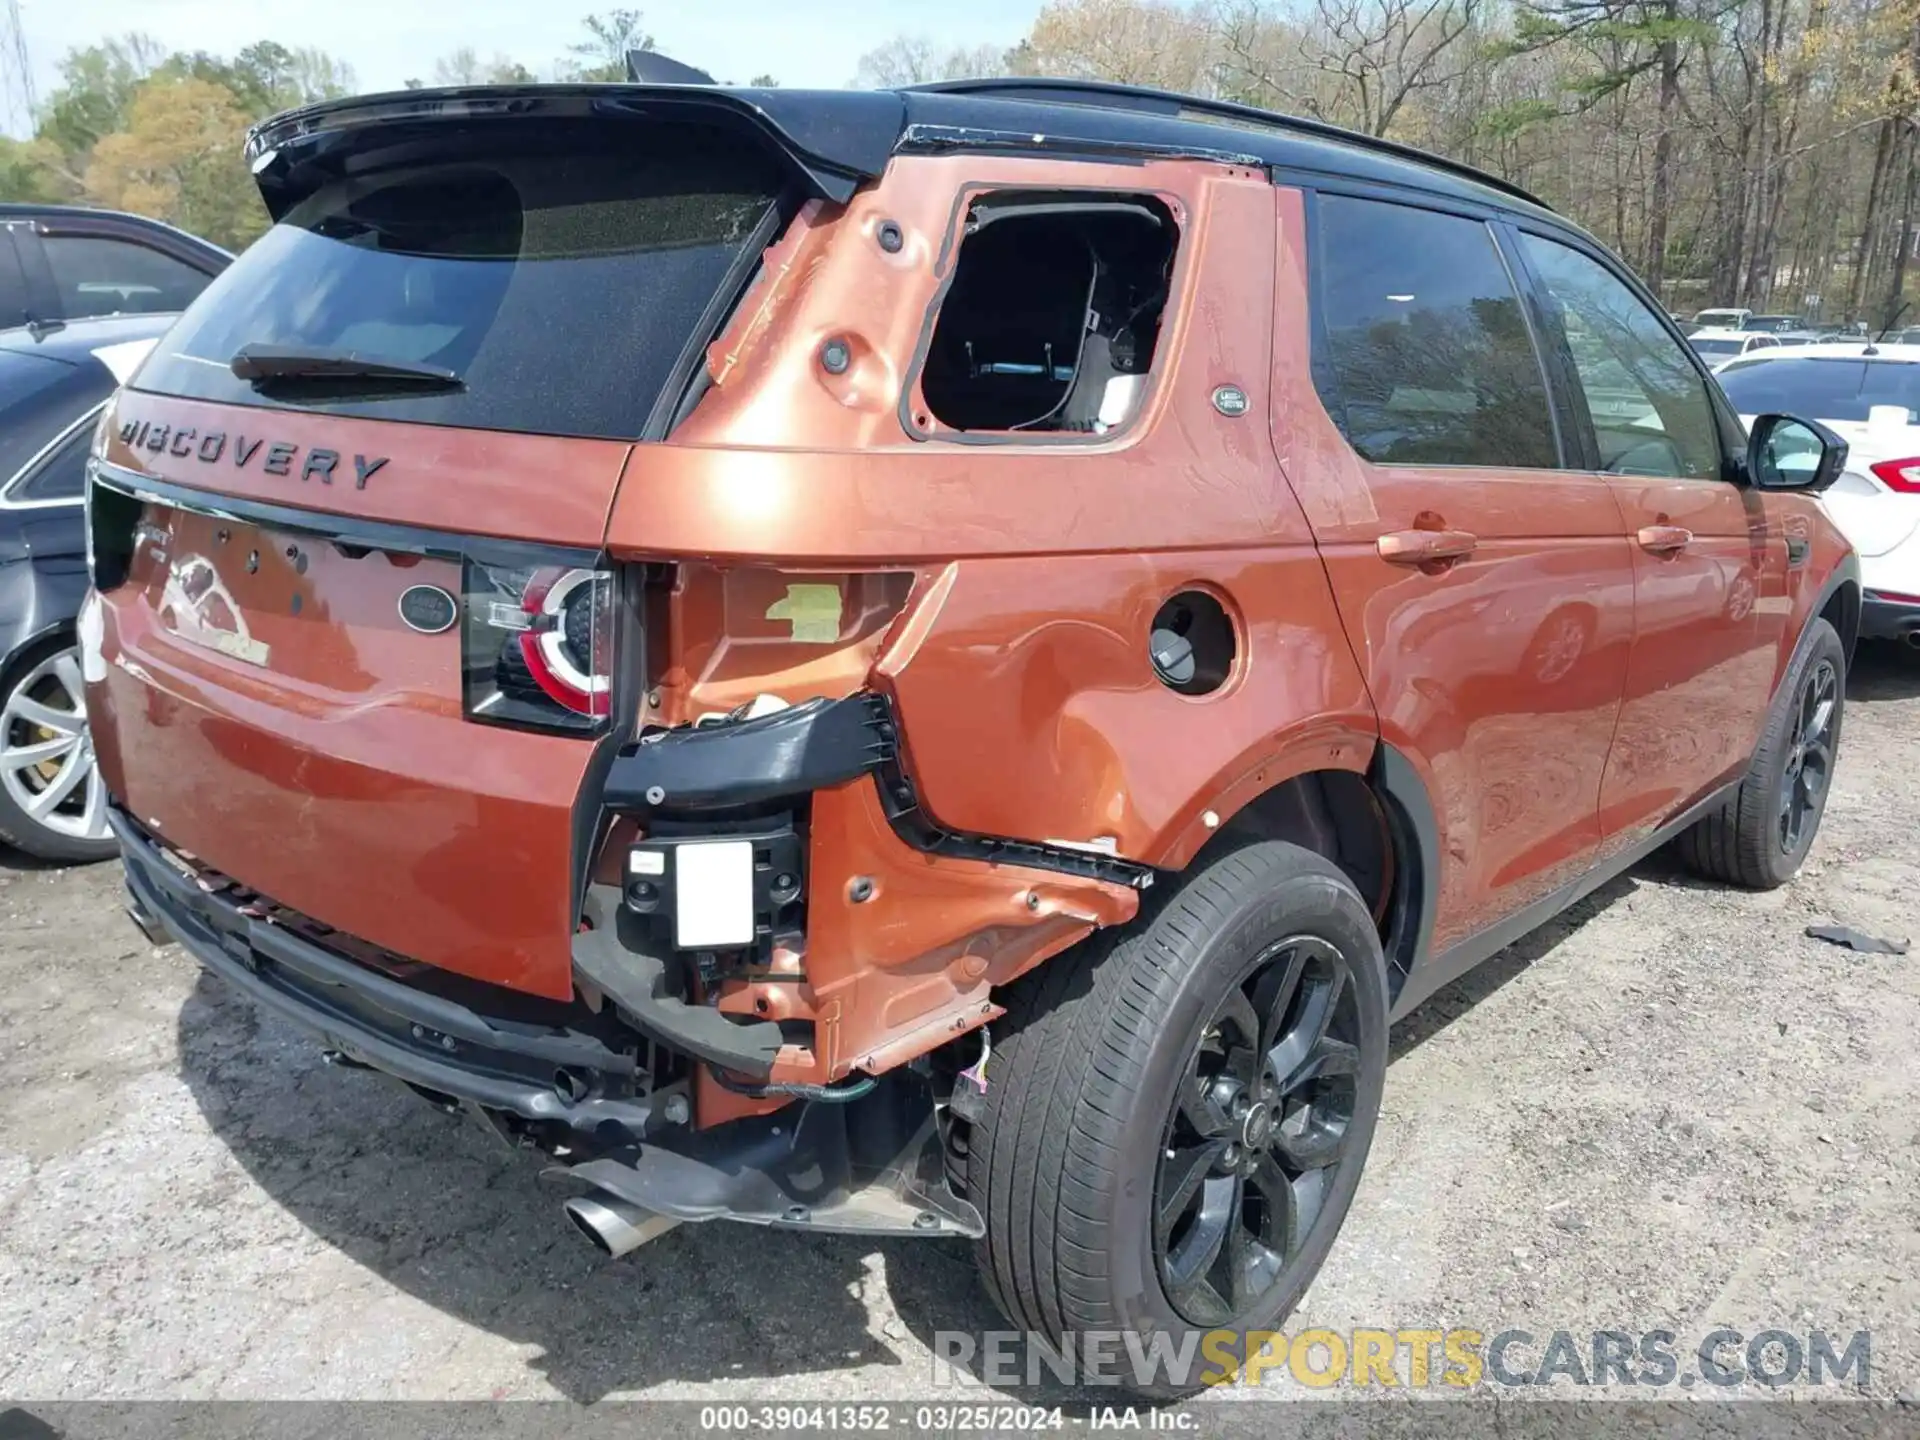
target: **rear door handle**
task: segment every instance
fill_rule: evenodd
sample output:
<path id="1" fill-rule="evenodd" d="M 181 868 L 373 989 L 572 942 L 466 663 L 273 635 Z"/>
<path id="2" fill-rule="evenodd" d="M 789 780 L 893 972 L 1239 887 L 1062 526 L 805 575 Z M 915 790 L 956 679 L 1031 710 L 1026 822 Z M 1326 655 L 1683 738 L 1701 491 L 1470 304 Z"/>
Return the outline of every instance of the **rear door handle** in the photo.
<path id="1" fill-rule="evenodd" d="M 1642 527 L 1637 533 L 1637 541 L 1642 548 L 1654 553 L 1667 553 L 1679 551 L 1691 543 L 1693 537 L 1692 532 L 1684 527 L 1660 524 Z"/>
<path id="2" fill-rule="evenodd" d="M 1428 530 L 1416 529 L 1382 534 L 1377 541 L 1378 552 L 1383 559 L 1393 563 L 1416 565 L 1461 559 L 1471 555 L 1476 548 L 1477 537 L 1471 533 L 1457 530 Z"/>

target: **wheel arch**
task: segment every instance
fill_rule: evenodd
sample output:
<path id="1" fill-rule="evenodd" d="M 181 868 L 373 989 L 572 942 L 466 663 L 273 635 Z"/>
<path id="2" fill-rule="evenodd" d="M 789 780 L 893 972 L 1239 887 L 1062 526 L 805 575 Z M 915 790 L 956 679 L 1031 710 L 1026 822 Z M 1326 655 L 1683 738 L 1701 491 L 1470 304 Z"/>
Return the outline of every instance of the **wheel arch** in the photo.
<path id="1" fill-rule="evenodd" d="M 68 568 L 63 557 L 56 561 L 43 561 L 37 557 L 27 557 L 0 566 L 0 618 L 0 664 L 0 683 L 10 680 L 27 652 L 51 639 L 73 633 L 88 581 L 84 564 L 75 571 Z"/>
<path id="2" fill-rule="evenodd" d="M 1816 615 L 1828 620 L 1836 629 L 1850 667 L 1858 639 L 1862 606 L 1862 590 L 1856 574 L 1852 576 L 1836 575 L 1823 595 Z"/>
<path id="3" fill-rule="evenodd" d="M 1821 586 L 1804 609 L 1797 609 L 1796 621 L 1783 638 L 1777 659 L 1772 692 L 1775 696 L 1790 673 L 1794 658 L 1803 646 L 1814 619 L 1826 619 L 1835 627 L 1850 668 L 1859 633 L 1863 594 L 1859 562 L 1855 554 L 1850 551 L 1842 554 Z"/>
<path id="4" fill-rule="evenodd" d="M 1414 764 L 1390 743 L 1379 741 L 1362 767 L 1320 766 L 1255 771 L 1262 782 L 1235 792 L 1235 808 L 1217 811 L 1218 825 L 1178 869 L 1192 872 L 1237 848 L 1265 840 L 1284 839 L 1325 857 L 1347 874 L 1373 911 L 1386 957 L 1389 1002 L 1397 998 L 1414 966 L 1430 945 L 1438 896 L 1438 831 L 1430 795 Z"/>
<path id="5" fill-rule="evenodd" d="M 76 617 L 68 617 L 61 620 L 50 622 L 31 632 L 14 632 L 0 640 L 0 686 L 0 691 L 9 685 L 28 657 L 35 650 L 51 641 L 72 637 L 76 632 Z"/>

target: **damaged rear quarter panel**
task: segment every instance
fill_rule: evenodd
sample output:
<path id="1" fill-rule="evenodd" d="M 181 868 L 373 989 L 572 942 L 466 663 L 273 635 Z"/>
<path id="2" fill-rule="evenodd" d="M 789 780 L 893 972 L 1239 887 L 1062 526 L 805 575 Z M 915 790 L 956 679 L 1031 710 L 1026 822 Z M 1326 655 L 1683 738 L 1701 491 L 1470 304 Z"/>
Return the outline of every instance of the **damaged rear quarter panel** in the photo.
<path id="1" fill-rule="evenodd" d="M 1206 811 L 1222 820 L 1264 789 L 1309 768 L 1365 769 L 1377 732 L 1369 700 L 1334 610 L 1313 536 L 1275 456 L 1267 426 L 1276 248 L 1273 189 L 1265 172 L 1213 163 L 1157 160 L 1124 169 L 1067 160 L 962 155 L 897 158 L 881 181 L 843 206 L 812 206 L 769 254 L 761 280 L 709 355 L 717 382 L 667 444 L 636 446 L 609 518 L 608 545 L 616 554 L 697 556 L 712 564 L 808 571 L 913 570 L 918 580 L 871 677 L 897 701 L 910 769 L 928 812 L 945 827 L 1029 840 L 1092 844 L 1152 865 L 1182 866 L 1207 838 Z M 1171 294 L 1141 415 L 1113 436 L 977 442 L 909 438 L 900 421 L 899 394 L 917 395 L 916 356 L 953 259 L 964 197 L 988 189 L 1094 189 L 1155 196 L 1181 228 Z M 1156 681 L 1147 652 L 1149 624 L 1161 601 L 1188 586 L 1213 592 L 1238 620 L 1238 658 L 1226 686 L 1203 698 L 1175 694 Z M 817 361 L 827 338 L 844 340 L 852 363 L 831 375 Z M 1223 415 L 1212 399 L 1222 385 L 1245 392 L 1244 413 Z M 900 225 L 905 243 L 891 254 L 873 242 L 883 220 Z"/>

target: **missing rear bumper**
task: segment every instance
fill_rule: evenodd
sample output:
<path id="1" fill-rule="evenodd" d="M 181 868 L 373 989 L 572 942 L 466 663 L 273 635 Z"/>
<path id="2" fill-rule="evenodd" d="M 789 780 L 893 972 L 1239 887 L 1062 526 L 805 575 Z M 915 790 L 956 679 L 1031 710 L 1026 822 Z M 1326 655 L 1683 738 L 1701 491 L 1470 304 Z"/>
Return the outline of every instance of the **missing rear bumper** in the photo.
<path id="1" fill-rule="evenodd" d="M 580 1015 L 577 1029 L 561 1017 L 537 1015 L 526 1001 L 520 1014 L 490 1014 L 453 998 L 392 979 L 263 916 L 263 903 L 182 870 L 146 832 L 121 812 L 109 811 L 111 825 L 119 837 L 134 921 L 182 944 L 203 966 L 261 1005 L 315 1035 L 330 1053 L 403 1081 L 416 1091 L 567 1133 L 576 1148 L 599 1149 L 641 1137 L 653 1126 L 652 1077 L 638 1061 L 639 1038 L 626 1031 L 635 1048 L 625 1048 L 617 1031 L 590 1028 L 596 1017 Z"/>

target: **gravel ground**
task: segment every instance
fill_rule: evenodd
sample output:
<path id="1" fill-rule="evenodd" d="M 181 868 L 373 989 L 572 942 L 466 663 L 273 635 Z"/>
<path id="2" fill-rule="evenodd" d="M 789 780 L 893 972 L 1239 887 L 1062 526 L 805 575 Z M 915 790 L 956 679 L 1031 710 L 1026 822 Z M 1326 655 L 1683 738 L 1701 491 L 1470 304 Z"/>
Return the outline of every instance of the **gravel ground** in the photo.
<path id="1" fill-rule="evenodd" d="M 177 948 L 149 949 L 120 914 L 115 866 L 54 872 L 0 853 L 0 1395 L 15 1399 L 670 1397 L 841 1401 L 931 1394 L 933 1332 L 999 1328 L 964 1249 L 686 1226 L 619 1263 L 604 1262 L 572 1232 L 532 1167 L 468 1123 L 442 1116 L 377 1077 L 328 1069 L 303 1037 L 230 997 Z M 1863 956 L 1804 938 L 1806 924 L 1833 919 L 1893 937 L 1919 930 L 1920 658 L 1869 648 L 1853 678 L 1838 782 L 1814 856 L 1795 884 L 1767 896 L 1704 888 L 1659 859 L 1617 881 L 1426 1005 L 1401 1028 L 1375 1152 L 1345 1232 L 1293 1326 L 1470 1326 L 1482 1332 L 1671 1328 L 1688 1342 L 1713 1328 L 1872 1331 L 1872 1392 L 1920 1395 L 1920 956 Z"/>

